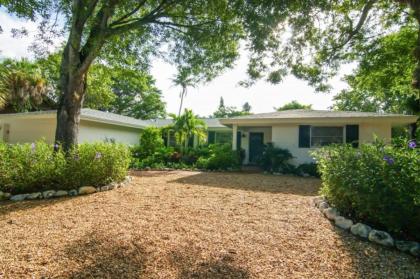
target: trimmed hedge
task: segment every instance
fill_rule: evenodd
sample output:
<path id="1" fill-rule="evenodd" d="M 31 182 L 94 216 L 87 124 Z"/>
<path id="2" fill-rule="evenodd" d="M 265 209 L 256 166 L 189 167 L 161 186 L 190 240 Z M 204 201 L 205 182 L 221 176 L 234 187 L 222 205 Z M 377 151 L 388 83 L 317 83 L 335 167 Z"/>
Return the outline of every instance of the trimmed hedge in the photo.
<path id="1" fill-rule="evenodd" d="M 329 202 L 343 213 L 355 218 L 371 224 L 377 227 L 381 227 L 395 234 L 407 234 L 411 237 L 420 240 L 420 150 L 415 148 L 415 143 L 411 142 L 402 146 L 386 146 L 380 142 L 373 144 L 363 144 L 357 149 L 347 145 L 343 145 L 327 147 L 314 152 L 314 156 L 317 160 L 323 183 L 321 193 L 326 196 Z"/>
<path id="2" fill-rule="evenodd" d="M 53 146 L 41 141 L 30 144 L 16 144 L 12 145 L 0 143 L 0 191 L 9 192 L 13 194 L 41 191 L 52 189 L 73 189 L 82 186 L 101 186 L 114 181 L 122 181 L 126 175 L 129 165 L 131 157 L 128 148 L 121 144 L 109 143 L 104 143 L 80 144 L 77 149 L 71 150 L 67 155 L 61 150 L 55 152 Z"/>

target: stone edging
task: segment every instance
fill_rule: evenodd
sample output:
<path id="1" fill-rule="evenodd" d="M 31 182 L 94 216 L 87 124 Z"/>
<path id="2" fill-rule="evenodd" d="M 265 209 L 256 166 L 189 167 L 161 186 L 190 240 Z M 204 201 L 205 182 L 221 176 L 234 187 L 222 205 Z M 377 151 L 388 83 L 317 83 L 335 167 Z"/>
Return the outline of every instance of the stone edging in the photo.
<path id="1" fill-rule="evenodd" d="M 334 208 L 329 206 L 328 201 L 324 197 L 320 196 L 319 197 L 315 197 L 313 201 L 315 206 L 321 211 L 326 218 L 333 222 L 338 227 L 344 230 L 349 231 L 354 235 L 366 240 L 388 247 L 393 247 L 401 251 L 412 255 L 416 257 L 420 257 L 420 243 L 412 241 L 394 240 L 389 233 L 371 228 L 370 226 L 360 223 L 353 224 L 353 221 L 342 216 L 340 216 L 338 211 Z"/>
<path id="2" fill-rule="evenodd" d="M 52 198 L 56 198 L 68 196 L 75 196 L 80 195 L 91 194 L 97 192 L 107 191 L 125 186 L 131 182 L 133 177 L 127 175 L 124 180 L 120 183 L 114 182 L 104 186 L 99 187 L 87 186 L 83 186 L 78 189 L 73 189 L 68 191 L 66 190 L 48 190 L 41 192 L 13 195 L 0 191 L 0 200 L 20 201 L 27 200 L 48 199 Z"/>

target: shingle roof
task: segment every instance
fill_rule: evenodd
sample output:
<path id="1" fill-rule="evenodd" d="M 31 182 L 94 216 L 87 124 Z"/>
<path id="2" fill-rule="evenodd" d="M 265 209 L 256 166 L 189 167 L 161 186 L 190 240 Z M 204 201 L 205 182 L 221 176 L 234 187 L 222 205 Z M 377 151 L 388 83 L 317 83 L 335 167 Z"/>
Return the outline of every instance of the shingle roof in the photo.
<path id="1" fill-rule="evenodd" d="M 121 115 L 113 113 L 96 110 L 85 108 L 81 110 L 81 119 L 96 121 L 104 122 L 114 124 L 121 124 L 125 126 L 129 126 L 139 128 L 143 128 L 148 126 L 148 124 L 145 120 L 141 120 L 131 117 Z"/>
<path id="2" fill-rule="evenodd" d="M 241 116 L 230 118 L 230 120 L 251 119 L 280 119 L 313 118 L 338 118 L 361 117 L 411 117 L 406 115 L 400 114 L 379 113 L 371 112 L 343 111 L 316 110 L 296 109 L 298 110 L 291 110 L 279 111 L 268 113 L 262 113 L 250 115 Z"/>
<path id="3" fill-rule="evenodd" d="M 153 120 L 145 120 L 146 123 L 157 127 L 163 127 L 169 125 L 173 123 L 173 120 L 171 119 L 155 119 Z M 227 127 L 220 123 L 219 119 L 215 118 L 201 118 L 206 124 L 208 128 L 225 128 Z"/>
<path id="4" fill-rule="evenodd" d="M 148 123 L 146 121 L 133 118 L 113 113 L 96 110 L 92 109 L 84 108 L 81 111 L 81 120 L 85 120 L 97 122 L 106 123 L 124 126 L 136 128 L 143 128 L 148 126 Z M 41 111 L 20 113 L 6 114 L 0 114 L 0 119 L 3 115 L 3 117 L 17 117 L 40 116 L 55 117 L 56 111 L 54 110 L 50 110 L 46 111 Z"/>

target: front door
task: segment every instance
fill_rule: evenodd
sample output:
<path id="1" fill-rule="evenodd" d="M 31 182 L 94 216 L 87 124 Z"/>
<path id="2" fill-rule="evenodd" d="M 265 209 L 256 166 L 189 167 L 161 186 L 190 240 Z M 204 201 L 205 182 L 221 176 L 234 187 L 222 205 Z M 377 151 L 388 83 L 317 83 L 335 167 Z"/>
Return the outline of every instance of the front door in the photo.
<path id="1" fill-rule="evenodd" d="M 258 159 L 262 154 L 263 152 L 264 144 L 263 137 L 264 139 L 264 134 L 259 132 L 255 133 L 251 132 L 249 136 L 249 163 L 252 164 L 256 164 Z"/>

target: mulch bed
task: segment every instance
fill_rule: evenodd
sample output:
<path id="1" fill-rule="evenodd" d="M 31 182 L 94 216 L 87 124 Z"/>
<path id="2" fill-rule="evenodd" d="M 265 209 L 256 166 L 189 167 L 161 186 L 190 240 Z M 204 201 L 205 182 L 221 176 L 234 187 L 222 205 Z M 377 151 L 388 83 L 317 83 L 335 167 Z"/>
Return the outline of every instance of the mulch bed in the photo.
<path id="1" fill-rule="evenodd" d="M 319 179 L 255 174 L 227 173 L 208 173 L 177 171 L 162 172 L 133 172 L 134 179 L 130 186 L 110 191 L 68 198 L 0 204 L 0 278 L 413 278 L 420 273 L 420 262 L 411 256 L 363 241 L 335 227 L 311 204 L 312 197 L 316 195 L 320 184 Z"/>

